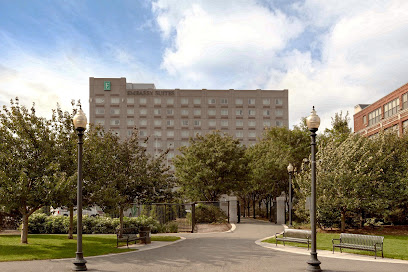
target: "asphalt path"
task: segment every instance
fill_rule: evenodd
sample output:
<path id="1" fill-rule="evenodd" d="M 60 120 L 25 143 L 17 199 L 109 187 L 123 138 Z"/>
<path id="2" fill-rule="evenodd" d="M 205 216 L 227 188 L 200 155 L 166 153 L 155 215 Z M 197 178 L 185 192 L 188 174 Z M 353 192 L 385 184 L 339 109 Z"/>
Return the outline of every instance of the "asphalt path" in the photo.
<path id="1" fill-rule="evenodd" d="M 279 251 L 262 247 L 254 243 L 261 238 L 270 236 L 283 230 L 282 226 L 256 220 L 243 219 L 234 231 L 225 233 L 193 234 L 185 233 L 176 235 L 185 237 L 185 240 L 163 247 L 150 250 L 95 257 L 86 257 L 88 271 L 101 271 L 105 272 L 122 271 L 159 272 L 185 272 L 207 272 L 226 271 L 243 272 L 254 271 L 259 272 L 274 271 L 279 272 L 306 271 L 309 256 Z M 319 257 L 323 271 L 338 272 L 396 271 L 401 272 L 408 271 L 408 265 L 404 264 L 383 263 Z M 71 271 L 72 266 L 72 259 L 58 260 L 29 261 L 19 262 L 0 262 L 0 272 L 16 271 L 23 272 L 39 271 L 43 272 L 52 271 Z"/>

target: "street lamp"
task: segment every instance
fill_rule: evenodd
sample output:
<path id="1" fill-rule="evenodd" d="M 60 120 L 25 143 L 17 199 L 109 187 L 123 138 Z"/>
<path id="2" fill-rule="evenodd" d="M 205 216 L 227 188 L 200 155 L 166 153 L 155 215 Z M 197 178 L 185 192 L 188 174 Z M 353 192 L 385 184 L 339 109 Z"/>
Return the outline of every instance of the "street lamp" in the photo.
<path id="1" fill-rule="evenodd" d="M 292 227 L 292 180 L 292 176 L 294 169 L 292 164 L 290 162 L 287 168 L 289 175 L 289 183 L 288 194 L 289 198 L 288 202 L 289 208 L 289 227 Z"/>
<path id="2" fill-rule="evenodd" d="M 83 257 L 82 246 L 82 163 L 83 141 L 83 136 L 86 128 L 87 120 L 85 114 L 80 107 L 73 119 L 74 126 L 77 132 L 78 138 L 78 169 L 77 192 L 77 247 L 76 258 L 73 262 L 74 264 L 73 271 L 86 271 L 87 269 L 86 265 L 86 261 Z"/>
<path id="3" fill-rule="evenodd" d="M 310 212 L 311 222 L 312 241 L 311 250 L 311 257 L 308 263 L 307 271 L 321 271 L 320 264 L 322 263 L 317 259 L 316 244 L 316 164 L 315 155 L 316 137 L 316 133 L 319 127 L 320 123 L 320 119 L 315 110 L 313 105 L 312 114 L 306 118 L 306 122 L 308 127 L 311 132 L 311 177 L 311 208 Z"/>

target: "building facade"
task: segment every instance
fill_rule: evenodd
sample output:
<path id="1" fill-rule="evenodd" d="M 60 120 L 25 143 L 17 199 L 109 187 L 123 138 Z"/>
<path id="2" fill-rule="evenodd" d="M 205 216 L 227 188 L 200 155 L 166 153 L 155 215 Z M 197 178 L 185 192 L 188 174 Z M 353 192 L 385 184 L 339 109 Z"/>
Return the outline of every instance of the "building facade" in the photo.
<path id="1" fill-rule="evenodd" d="M 95 78 L 91 77 L 89 85 L 90 97 L 90 123 L 102 125 L 106 130 L 112 130 L 122 138 L 130 136 L 134 128 L 138 129 L 141 140 L 149 136 L 149 142 L 143 143 L 149 152 L 154 154 L 169 148 L 168 159 L 172 158 L 179 147 L 188 145 L 189 138 L 198 135 L 204 135 L 216 130 L 227 133 L 239 140 L 246 145 L 250 145 L 256 142 L 257 138 L 261 137 L 265 127 L 277 126 L 279 127 L 288 126 L 288 90 L 210 90 L 204 89 L 200 90 L 180 89 L 156 89 L 154 84 L 135 84 L 126 82 L 126 78 Z"/>
<path id="2" fill-rule="evenodd" d="M 393 132 L 399 135 L 408 132 L 408 83 L 407 83 L 389 94 L 370 105 L 364 104 L 359 104 L 355 106 L 354 123 L 354 132 L 370 137 L 375 135 L 381 131 L 386 131 Z"/>

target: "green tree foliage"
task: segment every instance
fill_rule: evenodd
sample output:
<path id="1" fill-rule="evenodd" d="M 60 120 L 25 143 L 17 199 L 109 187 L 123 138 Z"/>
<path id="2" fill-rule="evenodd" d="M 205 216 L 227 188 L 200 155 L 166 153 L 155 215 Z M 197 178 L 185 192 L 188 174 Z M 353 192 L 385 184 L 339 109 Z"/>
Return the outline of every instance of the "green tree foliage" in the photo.
<path id="1" fill-rule="evenodd" d="M 241 146 L 238 140 L 234 140 L 231 136 L 224 134 L 224 135 L 215 132 L 204 136 L 198 136 L 194 139 L 190 139 L 190 147 L 182 147 L 180 150 L 181 154 L 174 159 L 175 173 L 180 187 L 184 194 L 192 200 L 196 200 L 217 201 L 221 195 L 234 191 L 239 185 L 241 180 L 244 180 L 246 175 L 246 161 L 244 157 L 245 152 L 245 148 Z"/>
<path id="2" fill-rule="evenodd" d="M 59 199 L 64 192 L 67 180 L 64 172 L 62 172 L 56 155 L 59 150 L 56 147 L 56 137 L 52 127 L 51 121 L 36 115 L 34 105 L 29 111 L 25 106 L 20 106 L 17 98 L 14 102 L 12 99 L 10 108 L 4 106 L 0 113 L 0 205 L 4 206 L 6 210 L 10 211 L 16 209 L 22 214 L 23 227 L 21 233 L 21 243 L 27 243 L 28 218 L 35 211 L 46 205 L 50 205 L 54 199 Z"/>

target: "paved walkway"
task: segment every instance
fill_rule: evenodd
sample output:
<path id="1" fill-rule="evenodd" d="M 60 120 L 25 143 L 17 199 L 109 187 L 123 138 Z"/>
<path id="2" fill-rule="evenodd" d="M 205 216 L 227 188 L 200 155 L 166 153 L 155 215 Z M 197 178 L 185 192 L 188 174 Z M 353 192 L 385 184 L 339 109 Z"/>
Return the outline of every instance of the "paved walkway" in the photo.
<path id="1" fill-rule="evenodd" d="M 224 271 L 245 272 L 254 271 L 259 272 L 274 271 L 281 272 L 306 271 L 308 255 L 280 251 L 273 248 L 267 248 L 257 245 L 255 241 L 272 235 L 283 230 L 283 227 L 264 222 L 248 219 L 244 219 L 237 227 L 235 231 L 228 233 L 192 234 L 186 233 L 181 235 L 187 239 L 176 243 L 155 249 L 120 254 L 95 257 L 86 257 L 88 271 L 102 271 L 106 272 L 119 271 L 164 272 L 209 272 Z M 335 272 L 396 271 L 400 272 L 408 271 L 408 263 L 391 263 L 357 260 L 330 258 L 317 255 L 322 263 L 321 268 L 325 271 Z M 26 272 L 37 271 L 71 271 L 72 260 L 53 260 L 18 262 L 0 262 L 0 271 L 22 271 Z"/>

